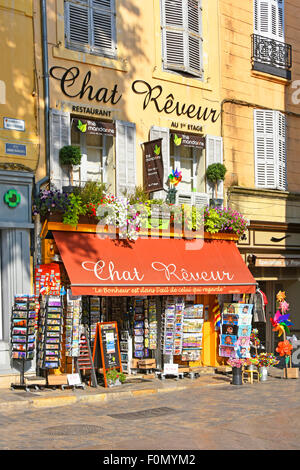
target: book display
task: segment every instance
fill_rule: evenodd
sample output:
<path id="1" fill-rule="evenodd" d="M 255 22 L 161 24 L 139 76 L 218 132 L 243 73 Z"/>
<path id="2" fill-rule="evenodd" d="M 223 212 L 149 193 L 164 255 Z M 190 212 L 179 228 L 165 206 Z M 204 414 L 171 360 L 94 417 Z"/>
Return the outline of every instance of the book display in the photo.
<path id="1" fill-rule="evenodd" d="M 61 353 L 63 326 L 63 311 L 62 296 L 45 296 L 41 301 L 39 322 L 38 335 L 38 356 L 37 364 L 40 369 L 55 369 L 59 368 L 61 359 Z"/>

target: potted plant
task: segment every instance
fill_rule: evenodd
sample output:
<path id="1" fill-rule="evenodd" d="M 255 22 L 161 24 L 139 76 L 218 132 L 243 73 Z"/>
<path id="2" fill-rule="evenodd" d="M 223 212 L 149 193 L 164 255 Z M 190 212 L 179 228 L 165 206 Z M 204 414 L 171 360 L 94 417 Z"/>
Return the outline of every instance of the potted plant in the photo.
<path id="1" fill-rule="evenodd" d="M 224 181 L 227 170 L 224 164 L 218 163 L 213 163 L 207 167 L 206 173 L 206 177 L 208 181 L 214 185 L 214 195 L 215 197 L 211 199 L 211 206 L 214 207 L 218 207 L 222 206 L 223 200 L 224 199 L 218 199 L 217 192 L 218 185 L 219 181 Z"/>
<path id="2" fill-rule="evenodd" d="M 268 368 L 271 366 L 277 365 L 279 362 L 273 354 L 269 353 L 260 353 L 257 357 L 258 361 L 258 365 L 260 374 L 260 379 L 261 381 L 265 381 L 267 380 L 268 372 Z"/>
<path id="3" fill-rule="evenodd" d="M 248 370 L 256 370 L 259 363 L 259 361 L 257 357 L 249 357 L 251 358 L 247 358 L 246 361 L 245 365 L 246 365 Z"/>
<path id="4" fill-rule="evenodd" d="M 126 378 L 125 374 L 122 372 L 121 372 L 116 369 L 110 369 L 106 374 L 106 376 L 108 387 L 111 387 L 123 384 L 125 382 Z"/>
<path id="5" fill-rule="evenodd" d="M 235 385 L 241 385 L 243 384 L 242 379 L 242 368 L 244 365 L 246 361 L 245 359 L 240 359 L 230 358 L 228 359 L 228 363 L 232 368 L 232 384 Z"/>
<path id="6" fill-rule="evenodd" d="M 61 148 L 59 154 L 60 164 L 69 168 L 70 175 L 70 179 L 71 187 L 64 187 L 65 192 L 66 191 L 72 191 L 73 189 L 73 167 L 77 165 L 80 165 L 82 156 L 80 148 L 76 146 L 70 145 L 68 145 Z"/>

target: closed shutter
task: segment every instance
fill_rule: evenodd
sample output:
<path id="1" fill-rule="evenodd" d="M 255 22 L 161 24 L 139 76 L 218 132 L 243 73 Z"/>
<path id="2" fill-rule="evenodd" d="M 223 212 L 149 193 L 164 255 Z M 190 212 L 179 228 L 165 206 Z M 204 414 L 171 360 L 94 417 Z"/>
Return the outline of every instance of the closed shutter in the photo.
<path id="1" fill-rule="evenodd" d="M 205 207 L 209 205 L 209 198 L 208 194 L 204 193 L 192 193 L 192 204 L 199 208 Z"/>
<path id="2" fill-rule="evenodd" d="M 202 43 L 201 32 L 202 26 L 200 0 L 161 0 L 162 4 L 162 15 L 163 61 L 165 69 L 183 71 L 198 76 L 202 76 Z"/>
<path id="3" fill-rule="evenodd" d="M 165 189 L 168 190 L 167 185 L 170 168 L 170 134 L 168 128 L 163 128 L 155 126 L 152 126 L 150 130 L 150 140 L 162 139 L 162 151 L 163 161 L 164 173 L 163 180 Z M 153 197 L 156 198 L 166 200 L 166 192 L 162 190 L 161 191 L 157 191 L 153 193 Z"/>
<path id="4" fill-rule="evenodd" d="M 281 113 L 270 110 L 257 110 L 254 110 L 255 152 L 255 178 L 256 186 L 263 188 L 286 190 L 287 185 L 286 176 L 286 117 Z"/>
<path id="5" fill-rule="evenodd" d="M 78 46 L 87 50 L 90 43 L 89 26 L 89 11 L 87 7 L 87 1 L 85 2 L 81 2 L 82 4 L 67 2 L 65 2 L 65 31 L 66 45 L 73 48 L 78 48 Z"/>
<path id="6" fill-rule="evenodd" d="M 206 167 L 212 164 L 217 163 L 223 163 L 223 141 L 222 137 L 216 136 L 206 135 Z M 212 197 L 214 196 L 214 192 L 215 188 L 214 184 L 207 181 L 207 193 Z M 217 197 L 223 199 L 223 189 L 224 185 L 222 180 L 218 184 L 217 193 Z"/>
<path id="7" fill-rule="evenodd" d="M 277 112 L 277 126 L 278 146 L 278 153 L 277 151 L 278 159 L 278 173 L 277 188 L 281 190 L 287 190 L 286 171 L 286 116 L 281 113 Z"/>
<path id="8" fill-rule="evenodd" d="M 134 192 L 136 185 L 136 128 L 134 123 L 122 121 L 116 121 L 116 195 L 123 198 L 125 192 L 129 193 Z"/>
<path id="9" fill-rule="evenodd" d="M 65 2 L 65 31 L 66 45 L 71 48 L 101 54 L 108 56 L 115 56 L 116 52 L 115 0 L 71 0 Z"/>
<path id="10" fill-rule="evenodd" d="M 271 38 L 280 41 L 284 41 L 284 0 L 254 0 L 254 31 L 256 34 Z"/>
<path id="11" fill-rule="evenodd" d="M 115 0 L 93 0 L 92 7 L 93 5 L 92 14 L 92 50 L 107 55 L 115 55 L 116 51 L 116 41 L 115 18 Z"/>
<path id="12" fill-rule="evenodd" d="M 71 141 L 70 130 L 70 113 L 64 112 L 58 110 L 52 109 L 50 112 L 50 175 L 51 183 L 55 185 L 60 190 L 62 186 L 70 184 L 69 176 L 67 170 L 60 165 L 59 158 L 59 153 L 60 149 L 66 145 L 70 145 Z"/>

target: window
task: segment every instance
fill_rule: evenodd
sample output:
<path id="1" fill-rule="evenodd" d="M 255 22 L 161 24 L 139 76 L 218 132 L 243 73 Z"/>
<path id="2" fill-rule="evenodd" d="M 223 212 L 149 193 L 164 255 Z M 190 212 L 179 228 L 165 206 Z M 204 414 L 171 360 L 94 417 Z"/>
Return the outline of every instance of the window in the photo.
<path id="1" fill-rule="evenodd" d="M 77 50 L 110 57 L 116 57 L 116 36 L 115 13 L 115 0 L 65 0 L 65 33 L 66 47 Z"/>
<path id="2" fill-rule="evenodd" d="M 196 147 L 181 145 L 177 146 L 174 142 L 174 134 L 171 134 L 170 141 L 170 170 L 175 169 L 181 172 L 182 179 L 176 188 L 177 190 L 177 203 L 190 204 L 200 206 L 208 204 L 208 196 L 205 192 L 205 158 L 202 150 Z"/>
<path id="3" fill-rule="evenodd" d="M 284 41 L 284 0 L 254 0 L 254 33 L 272 39 L 280 41 Z"/>
<path id="4" fill-rule="evenodd" d="M 82 154 L 82 158 L 81 165 L 74 168 L 73 173 L 74 184 L 81 185 L 88 181 L 94 181 L 103 182 L 109 185 L 111 191 L 113 191 L 114 185 L 113 156 L 113 137 L 111 136 L 100 134 L 96 135 L 92 134 L 86 134 L 79 132 L 73 122 L 71 130 L 71 144 L 80 147 Z"/>
<path id="5" fill-rule="evenodd" d="M 163 56 L 163 66 L 165 70 L 170 70 L 188 74 L 199 77 L 202 77 L 202 27 L 201 0 L 161 0 L 162 32 Z"/>
<path id="6" fill-rule="evenodd" d="M 277 111 L 256 109 L 254 112 L 254 127 L 255 149 L 255 181 L 256 187 L 263 188 L 285 190 L 287 189 L 286 172 L 286 119 L 285 115 Z"/>

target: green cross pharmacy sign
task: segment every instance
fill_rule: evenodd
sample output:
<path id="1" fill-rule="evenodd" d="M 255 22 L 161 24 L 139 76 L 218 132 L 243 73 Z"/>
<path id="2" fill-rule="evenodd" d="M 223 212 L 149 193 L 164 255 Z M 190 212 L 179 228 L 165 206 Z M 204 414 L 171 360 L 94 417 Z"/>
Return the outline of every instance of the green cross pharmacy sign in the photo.
<path id="1" fill-rule="evenodd" d="M 21 198 L 20 194 L 14 189 L 11 189 L 7 191 L 4 196 L 4 201 L 10 208 L 14 208 L 18 206 L 20 204 Z"/>

